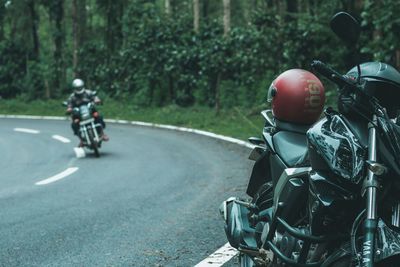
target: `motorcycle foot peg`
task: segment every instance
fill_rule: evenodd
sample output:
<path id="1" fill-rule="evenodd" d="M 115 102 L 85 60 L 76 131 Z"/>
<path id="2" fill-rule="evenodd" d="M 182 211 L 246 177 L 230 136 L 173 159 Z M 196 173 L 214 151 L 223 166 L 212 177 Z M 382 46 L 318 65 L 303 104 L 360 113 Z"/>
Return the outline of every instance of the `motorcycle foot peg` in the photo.
<path id="1" fill-rule="evenodd" d="M 258 209 L 258 207 L 254 204 L 250 202 L 243 201 L 238 199 L 235 199 L 234 201 L 235 203 L 243 206 L 247 208 L 252 211 L 257 211 Z"/>
<path id="2" fill-rule="evenodd" d="M 251 247 L 243 245 L 240 245 L 238 249 L 241 252 L 248 255 L 255 257 L 259 256 L 261 254 L 259 248 L 255 247 Z"/>

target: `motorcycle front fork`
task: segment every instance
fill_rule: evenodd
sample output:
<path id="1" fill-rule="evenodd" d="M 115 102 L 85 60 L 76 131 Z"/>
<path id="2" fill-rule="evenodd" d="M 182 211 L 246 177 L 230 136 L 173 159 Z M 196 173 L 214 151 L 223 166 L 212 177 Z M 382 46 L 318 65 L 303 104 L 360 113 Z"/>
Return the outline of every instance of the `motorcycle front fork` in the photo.
<path id="1" fill-rule="evenodd" d="M 377 227 L 378 218 L 377 211 L 377 193 L 379 185 L 378 179 L 374 173 L 369 168 L 368 175 L 364 182 L 363 190 L 366 194 L 366 218 L 364 222 L 364 236 L 362 248 L 361 263 L 362 267 L 374 267 L 375 241 L 375 234 Z M 376 162 L 376 150 L 377 146 L 376 137 L 376 130 L 374 126 L 377 120 L 375 114 L 373 118 L 373 123 L 369 123 L 369 135 L 368 158 L 369 162 Z"/>
<path id="2" fill-rule="evenodd" d="M 377 205 L 377 194 L 378 192 L 379 182 L 377 177 L 370 168 L 368 171 L 368 175 L 364 182 L 363 190 L 366 194 L 366 218 L 364 222 L 364 236 L 362 249 L 361 262 L 362 267 L 374 267 L 375 243 L 375 235 L 377 227 L 378 222 Z M 376 130 L 374 126 L 377 121 L 375 115 L 373 118 L 373 123 L 369 125 L 369 139 L 368 160 L 371 162 L 376 162 L 377 159 L 376 154 L 377 145 L 376 136 Z M 400 203 L 395 203 L 392 210 L 392 225 L 400 228 Z"/>
<path id="3" fill-rule="evenodd" d="M 398 203 L 394 205 L 392 211 L 392 225 L 398 227 L 400 227 L 400 203 Z"/>

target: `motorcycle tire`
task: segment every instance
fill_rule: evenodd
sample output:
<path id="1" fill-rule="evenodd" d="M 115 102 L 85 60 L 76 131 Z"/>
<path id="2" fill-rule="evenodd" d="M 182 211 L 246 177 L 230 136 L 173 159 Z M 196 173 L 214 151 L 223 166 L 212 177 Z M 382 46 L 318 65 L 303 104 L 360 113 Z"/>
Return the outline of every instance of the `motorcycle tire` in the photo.
<path id="1" fill-rule="evenodd" d="M 89 130 L 91 131 L 88 131 L 89 137 L 92 145 L 91 145 L 95 155 L 97 158 L 100 157 L 99 149 L 98 144 L 94 139 L 94 135 L 93 130 Z"/>
<path id="2" fill-rule="evenodd" d="M 97 142 L 93 142 L 93 147 L 94 153 L 97 158 L 100 157 L 100 154 Z"/>

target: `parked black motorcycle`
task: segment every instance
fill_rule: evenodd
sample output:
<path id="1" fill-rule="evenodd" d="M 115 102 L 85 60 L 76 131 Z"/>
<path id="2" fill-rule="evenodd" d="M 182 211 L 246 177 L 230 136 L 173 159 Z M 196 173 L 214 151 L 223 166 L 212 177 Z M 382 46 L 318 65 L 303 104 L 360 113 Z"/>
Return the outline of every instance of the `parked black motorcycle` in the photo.
<path id="1" fill-rule="evenodd" d="M 311 67 L 339 86 L 338 111 L 328 107 L 325 111 L 325 117 L 311 126 L 291 122 L 283 122 L 276 115 L 283 111 L 273 112 L 262 112 L 267 122 L 263 130 L 263 140 L 254 138 L 249 139 L 256 146 L 250 157 L 256 160 L 246 193 L 253 198 L 250 202 L 233 197 L 225 201 L 220 208 L 226 223 L 225 230 L 230 244 L 240 251 L 240 266 L 267 266 L 334 267 L 355 266 L 370 267 L 375 266 L 396 267 L 400 265 L 400 119 L 396 117 L 400 107 L 400 73 L 387 64 L 376 62 L 364 63 L 352 69 L 344 76 L 319 61 L 314 61 Z M 360 31 L 359 23 L 347 13 L 342 12 L 335 15 L 331 22 L 332 29 L 341 39 L 353 44 L 357 41 Z M 271 86 L 270 91 L 274 98 L 281 93 Z"/>

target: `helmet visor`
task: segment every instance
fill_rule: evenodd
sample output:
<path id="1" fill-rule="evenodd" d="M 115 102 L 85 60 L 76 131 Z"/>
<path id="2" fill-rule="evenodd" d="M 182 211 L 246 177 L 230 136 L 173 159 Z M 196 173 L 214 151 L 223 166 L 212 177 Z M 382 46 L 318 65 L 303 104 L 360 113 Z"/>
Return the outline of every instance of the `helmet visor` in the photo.
<path id="1" fill-rule="evenodd" d="M 277 89 L 274 84 L 274 82 L 272 82 L 268 90 L 267 99 L 268 102 L 272 102 L 273 98 L 276 94 L 277 93 Z"/>

